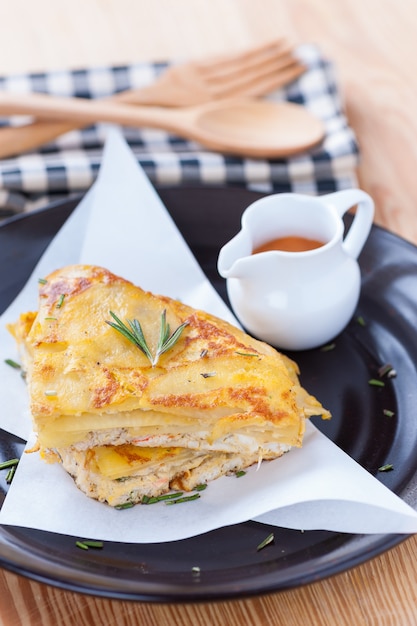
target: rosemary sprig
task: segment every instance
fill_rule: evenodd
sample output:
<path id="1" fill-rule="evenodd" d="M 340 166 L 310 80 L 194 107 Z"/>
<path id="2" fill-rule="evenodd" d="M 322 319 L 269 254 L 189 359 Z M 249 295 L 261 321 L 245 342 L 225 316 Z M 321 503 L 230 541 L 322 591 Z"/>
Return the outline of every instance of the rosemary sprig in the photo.
<path id="1" fill-rule="evenodd" d="M 121 321 L 114 312 L 109 311 L 114 321 L 107 321 L 105 322 L 120 333 L 131 342 L 138 347 L 149 360 L 153 368 L 157 364 L 160 356 L 172 348 L 178 341 L 184 329 L 188 325 L 187 321 L 181 324 L 175 331 L 170 334 L 170 326 L 166 320 L 166 309 L 161 315 L 160 332 L 155 354 L 153 355 L 146 341 L 141 325 L 137 319 L 127 320 L 127 324 Z"/>

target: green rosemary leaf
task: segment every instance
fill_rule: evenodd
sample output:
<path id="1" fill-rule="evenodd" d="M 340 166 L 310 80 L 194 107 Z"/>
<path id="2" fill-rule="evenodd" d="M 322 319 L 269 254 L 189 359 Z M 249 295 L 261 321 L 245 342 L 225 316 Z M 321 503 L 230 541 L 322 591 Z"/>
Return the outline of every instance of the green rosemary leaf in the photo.
<path id="1" fill-rule="evenodd" d="M 125 336 L 128 340 L 137 345 L 137 341 L 133 332 L 129 330 L 129 328 L 110 310 L 110 314 L 116 322 L 106 321 L 107 324 Z"/>
<path id="2" fill-rule="evenodd" d="M 388 417 L 393 417 L 395 415 L 394 411 L 388 409 L 384 409 L 383 412 L 384 415 Z"/>
<path id="3" fill-rule="evenodd" d="M 247 474 L 246 473 L 244 470 L 240 470 L 240 471 L 235 472 L 235 475 L 237 478 L 242 477 Z"/>
<path id="4" fill-rule="evenodd" d="M 366 325 L 366 323 L 363 317 L 362 316 L 358 316 L 356 319 L 359 325 L 363 326 L 364 328 Z"/>
<path id="5" fill-rule="evenodd" d="M 142 504 L 152 504 L 157 503 L 162 501 L 173 500 L 180 498 L 183 494 L 183 492 L 173 492 L 175 493 L 170 493 L 157 496 L 143 496 L 142 499 Z"/>
<path id="6" fill-rule="evenodd" d="M 47 284 L 47 280 L 43 278 L 39 278 L 38 281 L 39 284 Z"/>
<path id="7" fill-rule="evenodd" d="M 369 385 L 372 386 L 381 387 L 385 387 L 385 383 L 383 381 L 376 379 L 370 379 L 368 382 Z"/>
<path id="8" fill-rule="evenodd" d="M 268 545 L 274 542 L 274 535 L 275 534 L 271 533 L 257 546 L 257 551 L 259 551 L 266 547 Z"/>
<path id="9" fill-rule="evenodd" d="M 116 505 L 114 508 L 117 510 L 122 510 L 132 508 L 135 506 L 133 502 L 125 502 L 124 504 Z"/>
<path id="10" fill-rule="evenodd" d="M 195 493 L 195 494 L 188 496 L 187 496 L 172 500 L 168 500 L 164 503 L 167 505 L 170 505 L 187 502 L 195 500 L 200 498 L 201 497 L 199 493 Z"/>
<path id="11" fill-rule="evenodd" d="M 152 354 L 148 346 L 141 326 L 137 319 L 131 320 L 133 321 L 127 320 L 133 332 L 133 334 L 136 339 L 136 344 L 154 366 Z"/>
<path id="12" fill-rule="evenodd" d="M 380 472 L 384 472 L 391 471 L 394 469 L 392 464 L 386 464 L 378 468 L 379 473 Z"/>
<path id="13" fill-rule="evenodd" d="M 385 364 L 378 369 L 378 376 L 382 378 L 382 377 L 386 375 L 393 369 L 391 364 L 387 363 L 388 364 Z"/>
<path id="14" fill-rule="evenodd" d="M 169 338 L 170 332 L 170 327 L 166 320 L 166 310 L 164 310 L 161 316 L 160 329 L 160 333 L 157 347 L 156 351 L 157 355 L 162 350 L 164 345 Z"/>
<path id="15" fill-rule="evenodd" d="M 324 352 L 333 351 L 331 350 L 335 349 L 336 345 L 335 343 L 331 343 L 327 344 L 321 348 L 321 351 Z"/>
<path id="16" fill-rule="evenodd" d="M 19 461 L 19 459 L 15 458 L 4 462 L 0 463 L 0 470 L 5 469 L 7 469 L 18 465 Z"/>
<path id="17" fill-rule="evenodd" d="M 12 367 L 16 369 L 21 369 L 21 365 L 13 360 L 11 359 L 5 359 L 5 363 Z"/>
<path id="18" fill-rule="evenodd" d="M 166 327 L 166 331 L 162 342 L 162 332 L 160 339 L 158 343 L 158 347 L 155 356 L 155 365 L 158 360 L 159 356 L 171 349 L 175 345 L 179 339 L 184 329 L 188 324 L 187 320 L 179 326 L 169 337 L 170 328 L 168 324 Z M 164 318 L 165 314 L 165 310 L 162 315 Z"/>
<path id="19" fill-rule="evenodd" d="M 56 308 L 61 308 L 63 304 L 65 296 L 65 294 L 61 294 L 59 298 L 57 303 Z"/>
<path id="20" fill-rule="evenodd" d="M 7 484 L 11 484 L 11 483 L 13 479 L 17 468 L 17 464 L 15 465 L 13 465 L 7 472 L 5 480 Z"/>

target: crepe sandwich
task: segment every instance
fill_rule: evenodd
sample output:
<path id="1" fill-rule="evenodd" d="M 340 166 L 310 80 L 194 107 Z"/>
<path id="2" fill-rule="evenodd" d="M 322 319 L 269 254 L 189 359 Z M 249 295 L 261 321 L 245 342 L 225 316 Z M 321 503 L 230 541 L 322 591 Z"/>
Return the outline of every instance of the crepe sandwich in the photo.
<path id="1" fill-rule="evenodd" d="M 311 415 L 330 416 L 320 403 L 300 386 L 296 364 L 263 342 L 258 341 L 226 322 L 167 297 L 153 295 L 99 266 L 75 265 L 55 271 L 39 283 L 39 311 L 22 314 L 10 329 L 19 344 L 30 397 L 30 407 L 41 455 L 47 460 L 60 462 L 82 491 L 91 497 L 114 506 L 141 502 L 143 498 L 157 496 L 173 489 L 190 490 L 222 475 L 239 471 L 263 460 L 275 459 L 294 446 L 301 447 L 306 419 Z"/>

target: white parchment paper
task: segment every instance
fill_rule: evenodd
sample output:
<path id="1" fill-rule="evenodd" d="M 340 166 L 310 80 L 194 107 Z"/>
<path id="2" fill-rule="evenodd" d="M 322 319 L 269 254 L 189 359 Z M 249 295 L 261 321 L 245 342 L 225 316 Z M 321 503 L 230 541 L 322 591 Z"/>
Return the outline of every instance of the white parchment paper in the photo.
<path id="1" fill-rule="evenodd" d="M 0 513 L 0 523 L 16 525 L 72 535 L 106 540 L 143 543 L 173 541 L 207 532 L 216 528 L 252 519 L 273 525 L 303 530 L 322 529 L 355 533 L 417 533 L 417 514 L 414 510 L 368 473 L 309 423 L 303 448 L 293 450 L 279 459 L 251 468 L 243 478 L 224 477 L 209 484 L 199 500 L 172 506 L 161 503 L 119 511 L 90 499 L 77 489 L 72 480 L 59 465 L 49 465 L 40 460 L 37 453 L 23 455 Z M 31 441 L 32 436 L 25 385 L 18 373 L 2 363 L 6 357 L 18 359 L 14 344 L 4 327 L 21 312 L 37 308 L 37 279 L 65 264 L 82 262 L 101 265 L 151 291 L 170 296 L 234 322 L 233 316 L 207 280 L 146 176 L 120 135 L 112 130 L 107 141 L 101 169 L 97 181 L 49 246 L 28 283 L 0 320 L 0 391 L 3 401 L 0 424 L 3 429 Z"/>

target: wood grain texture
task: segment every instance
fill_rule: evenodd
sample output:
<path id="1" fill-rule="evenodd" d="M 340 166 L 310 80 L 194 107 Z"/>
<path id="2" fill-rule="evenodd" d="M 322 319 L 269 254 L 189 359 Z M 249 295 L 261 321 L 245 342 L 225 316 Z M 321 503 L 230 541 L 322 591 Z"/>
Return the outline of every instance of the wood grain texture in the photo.
<path id="1" fill-rule="evenodd" d="M 376 221 L 417 244 L 417 119 L 417 57 L 416 53 L 417 3 L 412 0 L 256 0 L 46 0 L 29 3 L 25 0 L 2 1 L 0 27 L 0 74 L 52 68 L 121 63 L 169 58 L 196 58 L 240 49 L 284 34 L 291 42 L 316 42 L 336 64 L 350 123 L 357 135 L 362 155 L 358 173 L 361 186 L 374 197 L 377 207 Z M 417 542 L 415 535 L 390 551 L 358 567 L 334 577 L 299 589 L 241 601 L 196 604 L 168 605 L 112 601 L 64 591 L 0 570 L 0 626 L 108 626 L 151 626 L 165 624 L 184 626 L 228 625 L 233 626 L 334 626 L 412 626 L 417 624 L 417 571 L 414 565 Z"/>

